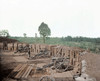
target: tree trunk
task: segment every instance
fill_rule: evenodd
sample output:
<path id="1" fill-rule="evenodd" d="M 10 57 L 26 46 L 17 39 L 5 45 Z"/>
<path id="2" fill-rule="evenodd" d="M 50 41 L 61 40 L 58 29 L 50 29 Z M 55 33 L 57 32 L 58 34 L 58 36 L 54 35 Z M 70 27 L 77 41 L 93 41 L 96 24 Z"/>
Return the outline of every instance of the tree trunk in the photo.
<path id="1" fill-rule="evenodd" d="M 45 43 L 45 36 L 43 36 L 43 43 Z"/>

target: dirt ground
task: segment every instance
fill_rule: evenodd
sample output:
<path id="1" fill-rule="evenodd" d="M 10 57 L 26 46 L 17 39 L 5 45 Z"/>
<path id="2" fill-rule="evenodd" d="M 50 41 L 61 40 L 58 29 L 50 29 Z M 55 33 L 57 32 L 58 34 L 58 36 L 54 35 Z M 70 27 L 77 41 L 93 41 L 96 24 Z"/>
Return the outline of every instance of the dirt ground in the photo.
<path id="1" fill-rule="evenodd" d="M 36 63 L 36 60 L 32 61 L 34 60 L 31 61 L 28 61 L 27 57 L 28 59 L 27 55 L 23 55 L 25 56 L 21 55 L 20 56 L 18 55 L 14 55 L 13 52 L 2 52 L 4 53 L 0 53 L 0 78 L 1 80 L 0 81 L 1 81 L 8 76 L 8 75 L 18 64 L 31 63 L 29 64 Z M 85 59 L 87 63 L 87 74 L 88 74 L 92 77 L 94 77 L 98 80 L 96 81 L 100 81 L 100 55 L 89 53 L 88 53 L 84 55 L 83 54 L 82 59 Z M 40 62 L 39 66 L 43 65 L 44 62 L 40 60 L 44 60 L 43 59 L 39 59 L 38 62 L 39 64 Z M 46 60 L 44 61 L 48 63 L 49 62 L 48 59 L 44 59 Z"/>
<path id="2" fill-rule="evenodd" d="M 1 81 L 8 76 L 8 75 L 14 68 L 15 67 L 20 63 L 16 62 L 17 61 L 13 59 L 14 56 L 9 52 L 1 52 L 0 55 L 0 81 Z"/>
<path id="3" fill-rule="evenodd" d="M 97 81 L 100 81 L 100 54 L 99 54 L 88 53 L 84 55 L 83 54 L 82 59 L 85 59 L 87 63 L 87 67 L 86 69 L 87 75 L 88 73 L 91 77 L 95 77 Z"/>
<path id="4" fill-rule="evenodd" d="M 46 59 L 42 58 L 41 58 L 33 60 L 29 60 L 27 55 L 23 54 L 19 55 L 21 54 L 15 54 L 12 52 L 3 52 L 1 53 L 0 54 L 1 59 L 0 60 L 1 64 L 0 62 L 1 66 L 0 71 L 1 69 L 0 73 L 1 73 L 0 77 L 3 77 L 1 78 L 0 79 L 2 80 L 0 81 L 5 81 L 8 79 L 5 80 L 5 77 L 6 79 L 9 74 L 9 72 L 10 74 L 12 70 L 19 64 L 25 64 L 23 63 L 28 64 L 34 64 L 32 65 L 36 64 L 38 68 L 39 67 L 40 67 L 46 64 L 50 63 L 51 59 L 52 58 L 44 58 Z M 50 74 L 52 72 L 51 76 L 55 77 L 55 81 L 73 81 L 71 78 L 73 77 L 70 78 L 69 76 L 70 80 L 67 78 L 66 77 L 67 72 L 66 74 L 66 72 L 62 73 L 57 73 L 54 71 L 48 70 L 51 71 Z M 29 77 L 27 81 L 34 81 L 34 79 Z M 39 76 L 36 74 L 37 75 L 33 75 L 34 78 L 34 76 L 38 76 L 38 77 L 44 74 L 40 74 Z M 39 81 L 37 78 L 35 81 Z M 16 81 L 14 80 L 9 80 L 12 81 Z"/>

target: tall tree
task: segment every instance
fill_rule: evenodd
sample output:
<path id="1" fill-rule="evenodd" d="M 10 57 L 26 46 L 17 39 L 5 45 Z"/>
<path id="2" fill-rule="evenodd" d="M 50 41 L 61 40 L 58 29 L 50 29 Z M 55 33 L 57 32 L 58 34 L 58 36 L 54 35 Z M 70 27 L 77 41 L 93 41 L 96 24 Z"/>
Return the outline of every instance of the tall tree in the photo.
<path id="1" fill-rule="evenodd" d="M 7 37 L 9 37 L 10 36 L 8 30 L 1 30 L 0 32 L 0 36 Z"/>
<path id="2" fill-rule="evenodd" d="M 24 33 L 23 32 L 23 36 L 26 37 L 28 37 L 26 35 L 28 34 Z"/>
<path id="3" fill-rule="evenodd" d="M 51 35 L 51 31 L 47 24 L 46 24 L 43 22 L 42 22 L 38 29 L 40 36 L 44 37 L 43 38 L 43 43 L 45 43 L 45 38 Z"/>

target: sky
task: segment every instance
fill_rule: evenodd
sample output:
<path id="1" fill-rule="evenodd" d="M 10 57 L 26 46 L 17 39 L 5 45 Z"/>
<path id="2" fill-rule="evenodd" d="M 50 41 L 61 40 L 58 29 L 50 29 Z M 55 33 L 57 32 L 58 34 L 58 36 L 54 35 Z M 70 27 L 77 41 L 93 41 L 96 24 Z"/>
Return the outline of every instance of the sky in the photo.
<path id="1" fill-rule="evenodd" d="M 76 37 L 74 36 L 92 37 L 100 37 L 100 0 L 0 0 L 0 30 L 4 30 L 4 29 L 8 30 L 10 35 L 13 36 L 23 36 L 23 33 L 25 33 L 28 35 L 26 36 L 34 37 L 36 32 L 38 36 L 40 36 L 38 32 L 38 28 L 42 22 L 46 23 L 51 30 L 51 37 L 65 37 L 70 35 L 71 36 Z"/>

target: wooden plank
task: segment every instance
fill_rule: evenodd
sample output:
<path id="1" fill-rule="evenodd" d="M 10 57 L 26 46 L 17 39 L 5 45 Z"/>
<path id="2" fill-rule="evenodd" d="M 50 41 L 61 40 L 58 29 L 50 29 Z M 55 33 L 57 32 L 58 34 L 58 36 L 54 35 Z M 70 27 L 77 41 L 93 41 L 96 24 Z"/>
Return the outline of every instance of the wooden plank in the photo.
<path id="1" fill-rule="evenodd" d="M 22 64 L 20 64 L 12 71 L 17 71 L 21 68 Z"/>
<path id="2" fill-rule="evenodd" d="M 14 75 L 15 77 L 18 72 L 18 69 L 23 65 L 21 64 L 17 65 L 17 67 L 7 76 L 9 77 L 13 77 L 14 79 Z"/>
<path id="3" fill-rule="evenodd" d="M 25 74 L 25 78 L 27 78 L 33 67 L 31 66 L 26 75 Z"/>
<path id="4" fill-rule="evenodd" d="M 19 77 L 21 78 L 22 76 L 25 72 L 28 66 L 24 67 L 26 68 L 23 68 L 21 73 Z"/>
<path id="5" fill-rule="evenodd" d="M 23 65 L 17 70 L 18 71 L 22 70 L 23 66 Z"/>
<path id="6" fill-rule="evenodd" d="M 28 65 L 26 64 L 24 64 L 21 69 L 21 71 L 14 77 L 16 78 L 20 78 L 22 75 L 26 66 Z"/>
<path id="7" fill-rule="evenodd" d="M 30 68 L 30 66 L 28 66 L 26 70 L 22 76 L 23 79 L 28 72 Z"/>

